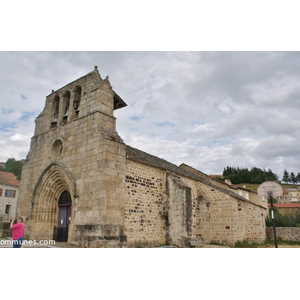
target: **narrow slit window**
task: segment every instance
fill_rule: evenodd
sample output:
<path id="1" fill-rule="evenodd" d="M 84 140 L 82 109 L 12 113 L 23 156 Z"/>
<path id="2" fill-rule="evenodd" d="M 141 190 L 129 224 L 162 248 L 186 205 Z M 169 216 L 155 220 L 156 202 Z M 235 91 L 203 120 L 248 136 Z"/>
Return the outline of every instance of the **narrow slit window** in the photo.
<path id="1" fill-rule="evenodd" d="M 6 205 L 5 208 L 5 214 L 9 214 L 10 209 L 10 205 Z"/>

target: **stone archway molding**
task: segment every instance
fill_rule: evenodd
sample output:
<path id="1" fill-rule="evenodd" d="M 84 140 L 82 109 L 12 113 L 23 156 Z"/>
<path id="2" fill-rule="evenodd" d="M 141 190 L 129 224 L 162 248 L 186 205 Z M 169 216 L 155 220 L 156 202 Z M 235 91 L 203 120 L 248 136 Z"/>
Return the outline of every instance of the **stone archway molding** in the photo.
<path id="1" fill-rule="evenodd" d="M 31 213 L 28 231 L 31 239 L 39 240 L 52 239 L 56 236 L 58 217 L 58 201 L 60 196 L 64 191 L 68 191 L 70 194 L 75 207 L 78 199 L 76 182 L 71 172 L 62 164 L 57 162 L 52 162 L 41 174 L 36 182 L 31 201 Z M 74 207 L 72 204 L 72 212 Z"/>
<path id="2" fill-rule="evenodd" d="M 33 191 L 31 203 L 32 205 L 31 214 L 31 218 L 32 216 L 33 210 L 38 198 L 37 195 L 41 196 L 45 193 L 45 189 L 50 182 L 53 184 L 58 183 L 56 188 L 57 192 L 51 197 L 58 197 L 64 190 L 68 190 L 72 196 L 73 199 L 77 199 L 78 197 L 76 182 L 72 174 L 66 167 L 66 166 L 61 163 L 56 162 L 50 164 L 42 173 L 39 177 Z"/>

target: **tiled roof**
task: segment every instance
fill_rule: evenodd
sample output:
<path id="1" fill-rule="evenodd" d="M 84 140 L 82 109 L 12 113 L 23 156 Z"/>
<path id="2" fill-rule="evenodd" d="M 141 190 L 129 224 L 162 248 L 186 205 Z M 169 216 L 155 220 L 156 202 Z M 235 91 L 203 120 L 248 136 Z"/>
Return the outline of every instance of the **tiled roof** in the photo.
<path id="1" fill-rule="evenodd" d="M 292 203 L 274 203 L 273 206 L 275 206 L 277 208 L 300 208 L 300 204 Z M 269 206 L 271 205 L 269 204 L 268 204 Z"/>
<path id="2" fill-rule="evenodd" d="M 297 188 L 290 188 L 285 190 L 288 192 L 299 192 L 299 189 Z"/>
<path id="3" fill-rule="evenodd" d="M 0 171 L 0 184 L 6 184 L 20 187 L 20 182 L 13 173 Z"/>

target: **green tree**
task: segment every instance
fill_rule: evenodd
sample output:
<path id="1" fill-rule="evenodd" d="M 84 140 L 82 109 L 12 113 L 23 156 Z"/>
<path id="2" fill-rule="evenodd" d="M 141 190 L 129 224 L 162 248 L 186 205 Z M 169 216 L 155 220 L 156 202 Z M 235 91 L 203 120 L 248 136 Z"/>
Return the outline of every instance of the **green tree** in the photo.
<path id="1" fill-rule="evenodd" d="M 5 167 L 3 171 L 8 172 L 10 172 L 14 174 L 17 178 L 19 180 L 21 179 L 21 175 L 23 163 L 21 160 L 17 160 L 14 158 L 10 158 L 6 161 L 5 166 Z"/>
<path id="2" fill-rule="evenodd" d="M 226 178 L 230 178 L 231 182 L 236 184 L 241 183 L 250 183 L 259 184 L 266 181 L 278 181 L 278 176 L 272 172 L 271 168 L 270 170 L 269 168 L 267 172 L 265 169 L 261 169 L 253 166 L 250 172 L 247 168 L 232 167 L 226 166 L 228 167 L 224 168 L 223 175 Z"/>
<path id="3" fill-rule="evenodd" d="M 228 176 L 228 177 L 233 184 L 238 184 L 243 183 L 243 177 L 242 179 L 241 175 L 237 174 L 232 174 Z"/>
<path id="4" fill-rule="evenodd" d="M 278 176 L 274 173 L 273 173 L 271 169 L 268 169 L 267 173 L 266 171 L 265 173 L 265 177 L 266 181 L 278 181 Z"/>
<path id="5" fill-rule="evenodd" d="M 300 173 L 297 173 L 296 178 L 296 183 L 300 183 Z"/>
<path id="6" fill-rule="evenodd" d="M 228 167 L 224 168 L 223 175 L 225 177 L 230 175 L 233 174 L 233 170 L 232 167 L 226 166 Z"/>
<path id="7" fill-rule="evenodd" d="M 241 176 L 243 179 L 243 183 L 250 183 L 251 181 L 251 174 L 249 170 L 248 169 L 247 167 L 245 170 L 244 168 L 241 172 Z"/>
<path id="8" fill-rule="evenodd" d="M 287 183 L 288 181 L 289 183 L 289 176 L 290 178 L 288 171 L 286 170 L 284 170 L 283 177 L 282 176 L 282 181 Z"/>
<path id="9" fill-rule="evenodd" d="M 296 183 L 296 176 L 293 171 L 292 173 L 291 171 L 290 176 L 290 180 L 292 183 Z"/>
<path id="10" fill-rule="evenodd" d="M 252 180 L 251 178 L 251 183 L 255 184 L 259 184 L 265 181 L 264 172 L 260 168 L 254 167 L 251 170 Z"/>

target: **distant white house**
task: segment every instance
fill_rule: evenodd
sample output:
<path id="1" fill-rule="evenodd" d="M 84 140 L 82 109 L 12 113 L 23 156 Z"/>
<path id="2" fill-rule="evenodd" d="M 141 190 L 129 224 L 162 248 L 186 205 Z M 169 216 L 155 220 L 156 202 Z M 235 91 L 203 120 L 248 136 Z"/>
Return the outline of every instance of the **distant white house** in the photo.
<path id="1" fill-rule="evenodd" d="M 296 202 L 300 201 L 300 190 L 297 188 L 292 188 L 290 189 L 286 189 L 288 194 L 287 193 L 288 197 L 288 198 L 290 202 Z"/>
<path id="2" fill-rule="evenodd" d="M 285 203 L 296 202 L 300 202 L 300 188 L 296 187 L 298 188 L 292 188 L 284 189 L 283 194 L 281 196 L 277 197 L 279 203 Z"/>
<path id="3" fill-rule="evenodd" d="M 16 212 L 18 199 L 19 194 L 20 182 L 13 173 L 6 172 L 0 171 L 0 221 L 8 221 L 16 216 Z"/>

